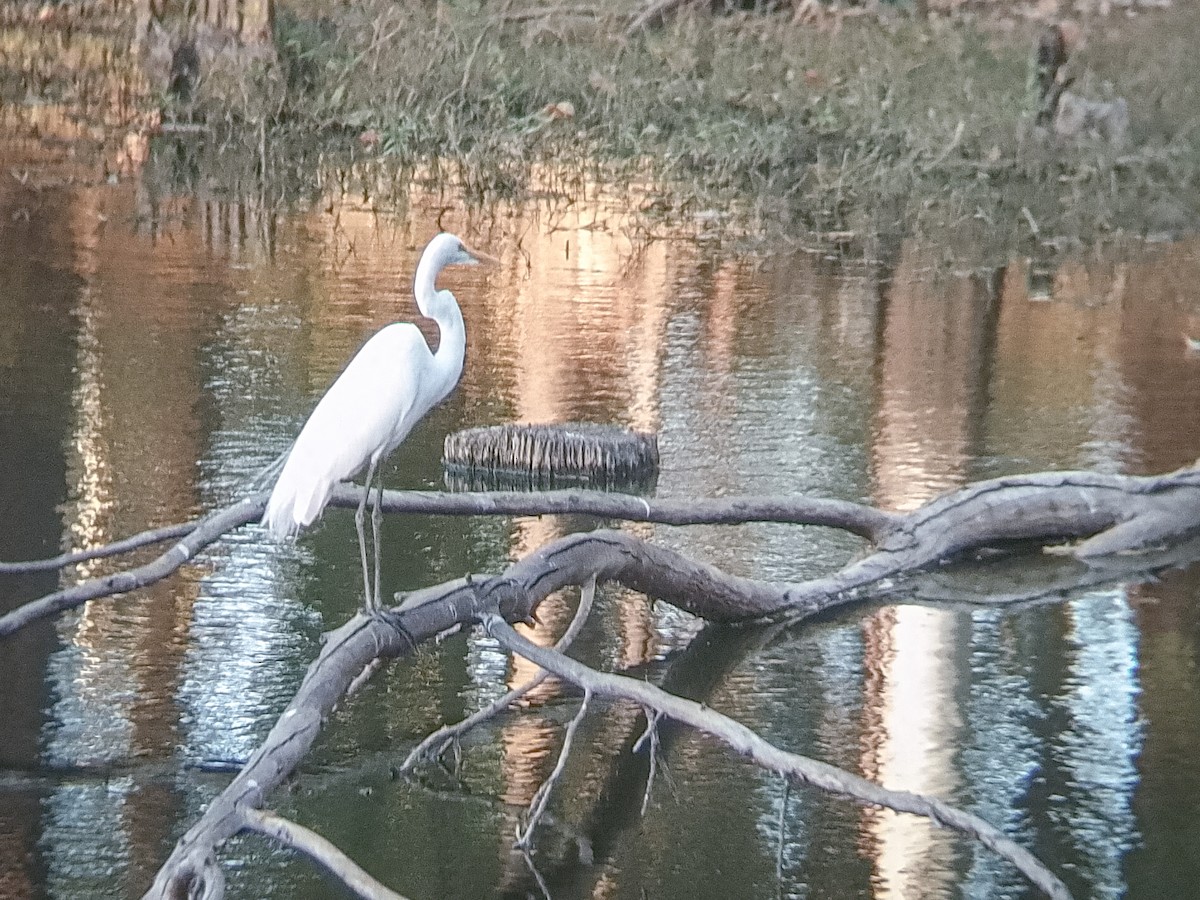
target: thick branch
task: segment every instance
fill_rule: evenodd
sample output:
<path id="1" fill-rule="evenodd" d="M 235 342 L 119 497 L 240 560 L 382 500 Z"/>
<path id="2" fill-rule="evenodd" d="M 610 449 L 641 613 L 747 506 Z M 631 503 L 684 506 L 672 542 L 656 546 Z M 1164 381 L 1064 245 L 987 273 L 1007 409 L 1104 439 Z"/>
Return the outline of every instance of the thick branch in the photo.
<path id="1" fill-rule="evenodd" d="M 741 755 L 770 770 L 861 803 L 920 815 L 974 838 L 1016 866 L 1034 885 L 1052 898 L 1070 898 L 1066 885 L 1032 855 L 983 819 L 933 798 L 908 792 L 889 790 L 837 767 L 779 749 L 743 725 L 703 705 L 668 693 L 647 682 L 596 670 L 524 638 L 498 615 L 490 612 L 481 616 L 486 631 L 499 643 L 559 677 L 580 686 L 586 694 L 636 702 L 720 739 Z"/>

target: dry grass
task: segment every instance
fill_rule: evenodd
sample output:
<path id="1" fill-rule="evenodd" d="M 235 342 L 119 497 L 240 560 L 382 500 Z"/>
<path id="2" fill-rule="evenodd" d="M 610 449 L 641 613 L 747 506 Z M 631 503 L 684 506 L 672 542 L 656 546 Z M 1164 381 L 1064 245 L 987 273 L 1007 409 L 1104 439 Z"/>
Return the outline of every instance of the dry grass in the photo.
<path id="1" fill-rule="evenodd" d="M 1131 104 L 1132 142 L 1119 152 L 1090 145 L 1058 147 L 1031 138 L 1030 53 L 1036 25 L 948 19 L 919 23 L 903 17 L 849 20 L 836 30 L 792 23 L 790 14 L 713 16 L 686 11 L 659 29 L 625 37 L 632 1 L 555 3 L 544 16 L 536 6 L 383 0 L 347 4 L 311 1 L 280 6 L 277 30 L 279 65 L 258 65 L 242 79 L 212 78 L 200 88 L 197 108 L 177 112 L 202 116 L 221 132 L 219 143 L 260 149 L 265 142 L 276 156 L 307 154 L 316 146 L 345 171 L 392 170 L 399 190 L 413 165 L 433 161 L 475 201 L 526 191 L 533 169 L 549 162 L 563 173 L 565 189 L 584 176 L 612 181 L 653 179 L 663 196 L 646 214 L 673 223 L 712 209 L 730 229 L 777 238 L 814 230 L 892 233 L 917 227 L 941 237 L 981 231 L 998 252 L 1045 243 L 1088 242 L 1108 234 L 1167 232 L 1195 228 L 1198 210 L 1200 63 L 1190 36 L 1200 33 L 1200 11 L 1193 3 L 1137 20 L 1098 19 L 1086 25 L 1088 40 L 1074 62 L 1080 91 L 1095 97 L 1123 95 Z"/>

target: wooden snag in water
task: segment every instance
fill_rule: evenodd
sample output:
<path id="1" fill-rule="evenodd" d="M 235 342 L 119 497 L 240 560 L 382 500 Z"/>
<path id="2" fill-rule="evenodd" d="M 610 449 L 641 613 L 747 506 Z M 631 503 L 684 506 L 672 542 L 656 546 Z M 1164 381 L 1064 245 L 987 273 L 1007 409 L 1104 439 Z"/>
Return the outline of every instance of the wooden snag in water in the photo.
<path id="1" fill-rule="evenodd" d="M 657 437 L 653 434 L 615 426 L 592 423 L 564 423 L 560 424 L 509 424 L 466 429 L 446 436 L 442 463 L 450 474 L 468 481 L 487 480 L 497 475 L 529 480 L 536 484 L 562 479 L 611 484 L 646 483 L 656 476 L 659 463 Z"/>

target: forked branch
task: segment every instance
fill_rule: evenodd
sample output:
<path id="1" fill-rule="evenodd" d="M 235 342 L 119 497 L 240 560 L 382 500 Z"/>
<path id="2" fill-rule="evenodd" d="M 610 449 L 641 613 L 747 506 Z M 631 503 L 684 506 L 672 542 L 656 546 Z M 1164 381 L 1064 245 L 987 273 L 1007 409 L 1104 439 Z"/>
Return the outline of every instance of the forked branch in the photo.
<path id="1" fill-rule="evenodd" d="M 401 775 L 410 772 L 423 761 L 440 757 L 452 744 L 458 741 L 470 730 L 502 713 L 538 687 L 551 675 L 542 669 L 533 678 L 457 723 L 442 726 L 414 747 L 398 770 Z M 583 585 L 576 611 L 567 629 L 554 645 L 556 651 L 565 652 L 576 638 L 590 615 L 596 591 L 596 583 L 594 578 Z"/>
<path id="2" fill-rule="evenodd" d="M 974 838 L 1016 866 L 1029 881 L 1051 898 L 1066 900 L 1071 896 L 1065 884 L 1031 854 L 983 819 L 931 797 L 903 791 L 891 791 L 837 767 L 779 749 L 747 727 L 703 705 L 666 692 L 649 683 L 624 676 L 600 672 L 548 648 L 540 647 L 523 637 L 496 613 L 486 612 L 481 617 L 486 632 L 511 651 L 585 690 L 585 697 L 596 696 L 633 702 L 712 735 L 755 763 L 799 783 L 811 785 L 864 804 L 920 815 Z"/>

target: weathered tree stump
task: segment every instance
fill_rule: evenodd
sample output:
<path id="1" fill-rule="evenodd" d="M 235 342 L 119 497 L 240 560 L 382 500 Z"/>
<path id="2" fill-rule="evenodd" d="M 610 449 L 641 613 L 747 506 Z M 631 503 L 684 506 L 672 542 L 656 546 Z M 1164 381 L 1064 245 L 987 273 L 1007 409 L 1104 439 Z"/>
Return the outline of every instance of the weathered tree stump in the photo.
<path id="1" fill-rule="evenodd" d="M 561 424 L 510 424 L 466 429 L 446 436 L 443 461 L 450 487 L 472 489 L 501 486 L 533 488 L 565 483 L 582 483 L 610 487 L 651 487 L 658 471 L 659 456 L 656 435 L 619 427 L 592 423 L 565 423 Z"/>

